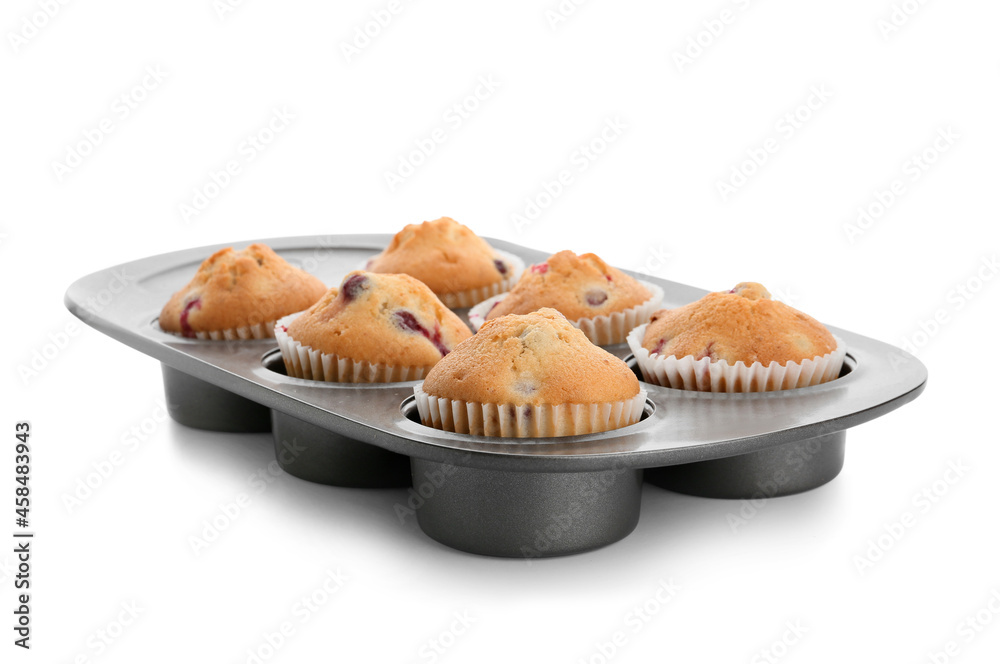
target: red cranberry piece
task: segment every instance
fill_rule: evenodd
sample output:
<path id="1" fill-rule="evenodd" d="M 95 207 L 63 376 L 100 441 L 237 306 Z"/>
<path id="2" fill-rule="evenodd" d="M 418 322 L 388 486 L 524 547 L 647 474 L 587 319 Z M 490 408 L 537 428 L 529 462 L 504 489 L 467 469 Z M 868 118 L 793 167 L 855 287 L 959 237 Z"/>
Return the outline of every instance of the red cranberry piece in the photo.
<path id="1" fill-rule="evenodd" d="M 444 343 L 441 337 L 441 332 L 439 327 L 436 325 L 432 336 L 428 336 L 429 339 L 441 354 L 443 356 L 447 355 L 450 351 L 450 350 Z"/>
<path id="2" fill-rule="evenodd" d="M 507 265 L 502 261 L 498 259 L 494 259 L 493 263 L 500 274 L 506 276 L 508 272 Z"/>
<path id="3" fill-rule="evenodd" d="M 368 287 L 369 281 L 367 277 L 361 274 L 356 274 L 345 280 L 341 286 L 340 292 L 346 301 L 352 301 Z"/>
<path id="4" fill-rule="evenodd" d="M 650 353 L 654 355 L 660 353 L 667 342 L 667 339 L 661 338 L 654 346 Z"/>
<path id="5" fill-rule="evenodd" d="M 612 276 L 609 274 L 605 275 L 605 277 L 609 283 L 612 282 Z"/>
<path id="6" fill-rule="evenodd" d="M 407 331 L 414 332 L 420 332 L 426 329 L 420 324 L 412 313 L 407 311 L 398 311 L 393 314 L 394 323 L 401 328 Z"/>
<path id="7" fill-rule="evenodd" d="M 597 289 L 586 292 L 585 299 L 588 305 L 595 307 L 602 305 L 607 300 L 608 296 L 606 292 Z"/>
<path id="8" fill-rule="evenodd" d="M 395 324 L 402 329 L 408 332 L 419 333 L 426 338 L 435 346 L 442 356 L 446 355 L 450 350 L 443 343 L 439 326 L 436 324 L 433 332 L 430 331 L 417 320 L 413 313 L 401 310 L 393 313 L 392 317 Z"/>
<path id="9" fill-rule="evenodd" d="M 706 348 L 694 359 L 699 360 L 703 359 L 707 357 L 713 359 L 715 359 L 713 351 L 714 341 L 710 341 Z"/>
<path id="10" fill-rule="evenodd" d="M 548 270 L 549 267 L 548 264 L 543 262 L 543 263 L 532 265 L 530 269 L 534 273 L 541 274 L 545 274 Z"/>
<path id="11" fill-rule="evenodd" d="M 201 309 L 201 298 L 195 298 L 186 304 L 180 316 L 180 323 L 182 334 L 182 336 L 190 338 L 196 337 L 195 333 L 192 329 L 188 321 L 189 314 L 192 309 Z"/>

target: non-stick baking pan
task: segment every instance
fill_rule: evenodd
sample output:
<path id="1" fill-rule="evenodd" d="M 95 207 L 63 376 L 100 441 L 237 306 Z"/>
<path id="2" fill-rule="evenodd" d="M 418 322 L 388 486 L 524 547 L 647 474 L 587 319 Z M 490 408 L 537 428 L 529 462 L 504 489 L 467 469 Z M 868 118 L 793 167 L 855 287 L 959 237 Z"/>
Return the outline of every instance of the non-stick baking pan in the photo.
<path id="1" fill-rule="evenodd" d="M 716 498 L 773 497 L 812 489 L 833 479 L 843 466 L 846 430 L 889 412 L 918 397 L 928 375 L 921 361 L 895 347 L 839 328 L 829 328 L 847 343 L 847 357 L 840 378 L 825 384 L 777 392 L 749 394 L 711 394 L 644 385 L 649 397 L 640 423 L 605 433 L 546 439 L 487 438 L 440 431 L 420 424 L 412 394 L 415 382 L 370 385 L 322 383 L 286 376 L 275 340 L 210 341 L 184 338 L 161 331 L 156 320 L 163 303 L 189 280 L 202 260 L 224 246 L 245 247 L 246 241 L 153 256 L 90 274 L 71 285 L 64 299 L 70 311 L 92 327 L 162 362 L 168 411 L 176 421 L 192 427 L 234 432 L 273 431 L 277 461 L 290 473 L 307 480 L 357 487 L 410 486 L 397 508 L 401 517 L 414 516 L 426 534 L 452 547 L 481 554 L 532 558 L 568 554 L 596 548 L 624 538 L 637 524 L 644 471 L 646 480 L 673 491 Z M 390 235 L 335 235 L 257 240 L 331 285 L 388 245 Z M 667 309 L 697 300 L 708 291 L 646 275 L 632 275 L 662 285 Z M 489 238 L 490 245 L 520 256 L 528 265 L 546 259 L 548 253 Z M 635 368 L 626 344 L 607 347 Z"/>

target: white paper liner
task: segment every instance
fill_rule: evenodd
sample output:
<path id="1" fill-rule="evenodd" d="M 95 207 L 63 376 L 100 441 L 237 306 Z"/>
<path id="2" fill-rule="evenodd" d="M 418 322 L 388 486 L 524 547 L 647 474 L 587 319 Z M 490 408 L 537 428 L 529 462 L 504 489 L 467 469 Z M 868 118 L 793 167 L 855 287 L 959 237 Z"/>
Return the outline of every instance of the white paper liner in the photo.
<path id="1" fill-rule="evenodd" d="M 530 437 L 557 437 L 609 431 L 633 424 L 640 420 L 646 400 L 646 392 L 642 387 L 635 397 L 622 401 L 591 404 L 528 405 L 476 403 L 433 396 L 423 391 L 422 383 L 414 387 L 416 403 L 423 424 L 439 429 L 459 433 L 486 436 L 519 438 Z"/>
<path id="2" fill-rule="evenodd" d="M 398 366 L 354 360 L 331 354 L 322 353 L 291 338 L 285 329 L 301 312 L 279 319 L 274 327 L 274 336 L 278 343 L 288 376 L 320 381 L 356 383 L 381 383 L 409 381 L 422 379 L 431 367 L 416 367 Z"/>
<path id="3" fill-rule="evenodd" d="M 162 330 L 172 335 L 184 338 L 195 338 L 201 340 L 212 340 L 216 341 L 227 340 L 245 340 L 273 338 L 276 322 L 272 320 L 249 326 L 244 326 L 222 330 L 204 331 L 194 331 L 194 337 L 184 335 L 184 333 Z"/>
<path id="4" fill-rule="evenodd" d="M 774 360 L 766 368 L 760 361 L 748 366 L 741 361 L 733 365 L 721 360 L 714 361 L 707 357 L 698 360 L 692 355 L 682 357 L 653 355 L 641 345 L 648 324 L 643 324 L 631 331 L 627 340 L 645 381 L 653 384 L 680 389 L 711 392 L 743 393 L 775 391 L 815 385 L 833 380 L 839 376 L 847 350 L 844 340 L 834 336 L 838 346 L 829 353 L 796 363 L 788 362 L 783 366 Z"/>
<path id="5" fill-rule="evenodd" d="M 520 257 L 504 251 L 493 249 L 494 253 L 505 261 L 510 267 L 508 276 L 499 282 L 488 286 L 455 293 L 435 294 L 448 309 L 458 309 L 472 307 L 481 302 L 498 294 L 508 292 L 519 279 L 524 269 L 524 262 Z M 358 269 L 367 270 L 370 259 L 364 262 Z"/>
<path id="6" fill-rule="evenodd" d="M 624 343 L 629 332 L 637 326 L 647 322 L 652 314 L 660 308 L 664 292 L 662 288 L 649 282 L 638 281 L 652 293 L 652 297 L 644 303 L 628 309 L 608 315 L 580 319 L 576 321 L 570 321 L 574 326 L 582 330 L 589 340 L 596 345 L 603 346 Z M 473 331 L 478 332 L 486 321 L 486 317 L 495 303 L 503 299 L 508 293 L 502 293 L 483 302 L 470 309 L 468 316 Z"/>

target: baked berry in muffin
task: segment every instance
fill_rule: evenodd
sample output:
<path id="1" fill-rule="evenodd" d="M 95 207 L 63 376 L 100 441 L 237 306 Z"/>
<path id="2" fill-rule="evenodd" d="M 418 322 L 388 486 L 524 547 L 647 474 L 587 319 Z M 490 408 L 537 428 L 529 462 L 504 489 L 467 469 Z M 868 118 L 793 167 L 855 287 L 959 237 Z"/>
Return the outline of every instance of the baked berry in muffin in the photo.
<path id="1" fill-rule="evenodd" d="M 579 255 L 567 250 L 552 255 L 544 262 L 530 266 L 510 292 L 496 297 L 489 305 L 485 304 L 470 313 L 470 320 L 477 325 L 480 313 L 486 321 L 512 313 L 523 314 L 545 307 L 554 308 L 583 330 L 594 343 L 605 345 L 624 342 L 626 334 L 637 325 L 643 323 L 660 303 L 663 291 L 652 284 L 644 284 L 606 263 L 599 257 L 591 253 Z"/>
<path id="2" fill-rule="evenodd" d="M 163 330 L 189 337 L 212 339 L 261 338 L 273 336 L 274 321 L 286 315 L 305 309 L 318 300 L 326 290 L 326 286 L 317 278 L 289 264 L 265 244 L 256 243 L 238 251 L 227 248 L 218 251 L 203 262 L 190 282 L 170 298 L 159 315 L 159 324 Z"/>
<path id="3" fill-rule="evenodd" d="M 744 282 L 729 291 L 711 293 L 696 302 L 674 309 L 657 311 L 648 323 L 629 334 L 629 343 L 646 379 L 666 386 L 707 391 L 765 391 L 810 385 L 828 381 L 838 377 L 846 348 L 822 324 L 806 314 L 771 298 L 769 293 L 760 283 Z"/>
<path id="4" fill-rule="evenodd" d="M 467 227 L 448 217 L 443 217 L 433 221 L 408 225 L 395 235 L 384 251 L 367 262 L 366 269 L 376 273 L 399 273 L 411 275 L 423 282 L 448 306 L 454 308 L 471 306 L 493 295 L 507 290 L 516 280 L 523 268 L 523 263 L 516 257 L 496 250 Z"/>
<path id="5" fill-rule="evenodd" d="M 487 322 L 477 334 L 461 344 L 430 371 L 422 384 L 415 389 L 422 421 L 431 426 L 457 432 L 496 436 L 554 436 L 587 433 L 618 428 L 636 422 L 641 415 L 645 394 L 634 374 L 623 361 L 593 344 L 558 311 L 545 308 L 532 313 L 506 316 Z"/>
<path id="6" fill-rule="evenodd" d="M 414 278 L 403 274 L 377 274 L 356 270 L 347 275 L 338 288 L 333 288 L 305 312 L 279 321 L 276 333 L 288 374 L 318 380 L 349 382 L 384 382 L 417 379 L 471 334 L 467 326 L 434 295 L 426 285 Z"/>

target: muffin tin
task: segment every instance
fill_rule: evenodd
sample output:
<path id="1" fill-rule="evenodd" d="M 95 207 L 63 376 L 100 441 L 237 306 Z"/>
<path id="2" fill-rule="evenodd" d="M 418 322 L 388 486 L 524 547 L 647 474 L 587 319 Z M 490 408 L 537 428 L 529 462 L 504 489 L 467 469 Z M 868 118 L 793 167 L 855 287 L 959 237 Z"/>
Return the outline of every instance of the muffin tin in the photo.
<path id="1" fill-rule="evenodd" d="M 155 318 L 171 294 L 187 282 L 203 259 L 223 246 L 244 246 L 247 241 L 162 254 L 91 274 L 72 284 L 64 297 L 68 309 L 92 327 L 162 362 L 168 411 L 175 420 L 191 427 L 234 432 L 273 430 L 278 463 L 296 477 L 342 486 L 411 486 L 396 508 L 414 514 L 424 533 L 451 547 L 480 554 L 532 558 L 581 552 L 617 541 L 632 531 L 638 519 L 643 478 L 665 489 L 702 496 L 726 498 L 772 497 L 810 490 L 833 479 L 843 466 L 846 429 L 883 415 L 918 397 L 928 375 L 922 362 L 895 347 L 837 328 L 829 328 L 847 342 L 849 352 L 839 379 L 824 384 L 779 392 L 748 394 L 716 394 L 685 391 L 644 384 L 649 396 L 640 423 L 610 432 L 561 438 L 523 439 L 484 438 L 441 431 L 420 424 L 412 394 L 415 382 L 370 385 L 321 383 L 286 376 L 275 340 L 203 341 L 183 338 L 160 331 Z M 388 244 L 390 235 L 340 235 L 261 239 L 291 263 L 332 284 Z M 85 303 L 105 290 L 114 270 L 123 270 L 137 279 L 98 313 L 87 309 Z M 675 307 L 701 298 L 707 291 L 641 274 L 665 289 L 664 307 Z M 518 255 L 528 264 L 543 260 L 550 254 L 489 238 L 493 247 Z M 607 347 L 636 370 L 626 344 Z"/>

